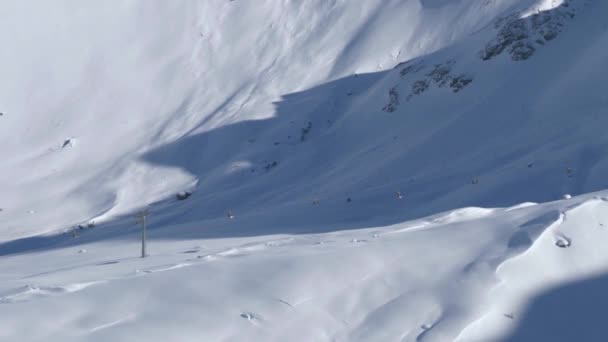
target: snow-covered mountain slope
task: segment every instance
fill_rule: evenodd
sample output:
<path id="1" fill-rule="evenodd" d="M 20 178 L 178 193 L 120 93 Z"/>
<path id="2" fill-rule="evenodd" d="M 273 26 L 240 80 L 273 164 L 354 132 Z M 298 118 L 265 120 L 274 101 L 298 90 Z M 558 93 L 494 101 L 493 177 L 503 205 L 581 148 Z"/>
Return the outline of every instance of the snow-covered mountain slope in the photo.
<path id="1" fill-rule="evenodd" d="M 1 195 L 4 239 L 52 231 L 89 220 L 109 219 L 192 188 L 196 199 L 185 210 L 176 209 L 171 220 L 193 221 L 222 217 L 228 208 L 242 215 L 261 215 L 280 224 L 292 223 L 294 214 L 321 225 L 350 222 L 399 212 L 403 220 L 468 205 L 494 206 L 559 198 L 564 192 L 581 193 L 605 187 L 603 113 L 607 100 L 602 90 L 607 34 L 601 17 L 606 9 L 603 2 L 561 1 L 381 1 L 347 2 L 321 0 L 301 2 L 212 1 L 179 3 L 145 2 L 122 4 L 29 4 L 14 2 L 1 5 L 6 17 L 0 34 L 8 47 L 1 54 L 0 105 L 4 114 L 0 119 Z M 341 215 L 312 215 L 320 210 L 309 205 L 315 198 L 324 204 L 321 211 L 333 212 L 350 197 L 362 207 L 341 209 Z M 512 54 L 528 51 L 517 44 L 533 45 L 534 55 L 518 62 Z M 390 205 L 397 190 L 407 198 L 407 207 Z"/>
<path id="2" fill-rule="evenodd" d="M 7 44 L 0 58 L 2 123 L 0 127 L 2 162 L 2 207 L 8 222 L 2 233 L 5 237 L 50 231 L 103 214 L 121 214 L 198 184 L 207 196 L 252 183 L 269 183 L 262 180 L 241 177 L 236 185 L 231 170 L 253 164 L 261 171 L 263 160 L 288 153 L 307 164 L 312 160 L 298 151 L 277 149 L 272 143 L 297 136 L 313 115 L 306 109 L 281 113 L 274 108 L 286 94 L 304 91 L 356 72 L 378 72 L 393 66 L 400 61 L 436 50 L 488 23 L 505 5 L 442 4 L 411 1 L 368 1 L 355 3 L 323 0 L 296 2 L 215 0 L 196 2 L 137 2 L 122 4 L 79 4 L 72 2 L 29 4 L 15 1 L 2 4 L 2 40 Z M 167 148 L 168 144 L 178 145 L 180 151 L 146 159 L 142 153 Z M 312 97 L 305 107 L 317 106 L 335 98 L 330 93 Z M 463 11 L 470 11 L 470 19 L 452 29 Z M 227 132 L 205 144 L 207 134 Z M 256 197 L 248 194 L 241 202 L 250 203 Z M 426 17 L 443 25 L 426 25 Z M 478 11 L 490 12 L 489 16 L 477 16 Z M 314 146 L 304 146 L 305 151 L 315 151 Z"/>
<path id="3" fill-rule="evenodd" d="M 533 298 L 552 286 L 600 273 L 608 255 L 602 251 L 606 193 L 588 194 L 608 188 L 608 149 L 605 82 L 608 53 L 608 2 L 589 0 L 359 0 L 283 0 L 136 1 L 120 3 L 61 1 L 49 3 L 1 2 L 0 103 L 0 288 L 3 337 L 9 340 L 159 340 L 450 341 L 532 340 L 552 330 L 533 328 L 556 325 L 544 313 L 555 305 L 551 292 L 536 305 Z M 147 205 L 150 210 L 151 257 L 137 260 L 135 212 Z M 505 210 L 521 202 L 550 202 L 567 194 L 581 195 L 570 200 Z M 24 329 L 32 318 L 46 323 L 31 332 Z M 180 190 L 193 193 L 184 201 L 174 199 Z M 555 247 L 556 239 L 572 242 L 568 249 Z M 587 330 L 597 338 L 599 325 Z M 552 340 L 573 336 L 562 332 Z"/>
<path id="4" fill-rule="evenodd" d="M 608 270 L 608 253 L 604 247 L 608 231 L 608 192 L 549 203 L 498 209 L 466 208 L 396 225 L 319 234 L 293 235 L 285 234 L 261 236 L 254 238 L 174 239 L 201 228 L 193 225 L 167 227 L 151 231 L 150 258 L 137 258 L 137 234 L 99 242 L 100 229 L 82 233 L 82 241 L 68 240 L 62 246 L 28 253 L 4 256 L 0 260 L 0 319 L 2 340 L 11 341 L 177 341 L 502 341 L 603 341 L 607 333 L 603 315 L 608 299 L 605 290 L 606 280 L 587 279 Z M 534 300 L 542 292 L 547 298 Z M 567 283 L 582 280 L 584 285 Z M 562 284 L 568 284 L 562 289 L 552 289 Z M 564 242 L 568 248 L 557 247 Z"/>

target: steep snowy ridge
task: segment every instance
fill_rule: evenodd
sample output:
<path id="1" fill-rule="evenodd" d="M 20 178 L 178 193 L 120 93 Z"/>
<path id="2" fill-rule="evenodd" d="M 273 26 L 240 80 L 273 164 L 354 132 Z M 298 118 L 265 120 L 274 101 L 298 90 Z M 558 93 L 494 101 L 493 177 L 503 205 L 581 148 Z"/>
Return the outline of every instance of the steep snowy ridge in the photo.
<path id="1" fill-rule="evenodd" d="M 59 1 L 48 3 L 3 2 L 0 38 L 6 45 L 0 52 L 0 287 L 0 340 L 15 341 L 442 341 L 604 341 L 608 333 L 602 323 L 608 255 L 603 246 L 608 236 L 608 148 L 605 81 L 608 71 L 608 2 L 591 0 L 305 0 L 132 1 L 118 4 Z M 148 207 L 148 258 L 138 258 L 140 229 L 133 216 Z"/>
<path id="2" fill-rule="evenodd" d="M 427 1 L 368 1 L 364 5 L 345 2 L 310 1 L 305 3 L 211 1 L 197 4 L 134 4 L 117 7 L 100 4 L 94 6 L 5 4 L 10 21 L 5 22 L 4 39 L 14 47 L 3 52 L 2 105 L 2 154 L 11 156 L 5 162 L 2 201 L 7 222 L 4 236 L 34 234 L 89 220 L 104 212 L 113 217 L 198 184 L 208 197 L 199 198 L 201 203 L 214 199 L 222 209 L 200 208 L 214 217 L 228 206 L 244 210 L 252 203 L 256 210 L 260 195 L 285 202 L 285 198 L 261 189 L 278 188 L 280 193 L 290 193 L 284 182 L 270 182 L 234 173 L 234 168 L 263 170 L 274 162 L 282 166 L 274 171 L 291 180 L 300 195 L 297 199 L 328 196 L 308 184 L 310 178 L 319 179 L 323 187 L 333 186 L 332 197 L 379 186 L 356 180 L 337 186 L 347 178 L 377 178 L 349 161 L 367 164 L 386 175 L 386 192 L 409 191 L 402 180 L 417 177 L 412 173 L 393 175 L 391 170 L 414 164 L 419 173 L 428 173 L 420 157 L 404 155 L 402 146 L 417 149 L 414 132 L 432 134 L 436 122 L 450 122 L 445 113 L 472 101 L 465 94 L 455 103 L 448 101 L 441 107 L 420 103 L 408 111 L 423 113 L 428 120 L 410 116 L 397 121 L 376 114 L 394 81 L 378 81 L 390 76 L 383 71 L 401 62 L 456 44 L 452 49 L 483 49 L 479 43 L 460 45 L 472 32 L 487 31 L 494 19 L 533 7 L 533 2 L 499 1 L 482 3 Z M 313 125 L 308 136 L 326 139 L 309 139 L 305 148 L 286 144 L 300 139 L 309 122 Z M 463 57 L 453 73 L 475 74 Z M 456 57 L 450 51 L 438 52 L 437 63 L 446 63 Z M 291 163 L 294 169 L 310 168 L 301 178 L 288 168 Z M 44 197 L 20 196 L 44 188 Z M 320 146 L 336 146 L 321 155 L 313 152 Z M 491 73 L 485 83 L 479 74 L 474 84 L 493 84 Z M 444 204 L 437 204 L 423 214 L 449 208 Z M 142 152 L 151 150 L 152 157 L 137 161 Z M 457 205 L 486 204 L 469 201 L 461 200 Z M 476 175 L 462 174 L 459 184 Z M 61 148 L 69 138 L 77 144 Z M 171 25 L 163 25 L 164 18 L 174 18 Z M 47 208 L 46 202 L 65 204 Z M 286 153 L 296 161 L 281 160 Z M 22 175 L 15 185 L 12 174 Z M 435 152 L 433 144 L 422 151 Z M 255 187 L 243 194 L 242 188 Z M 95 21 L 87 21 L 94 13 Z"/>

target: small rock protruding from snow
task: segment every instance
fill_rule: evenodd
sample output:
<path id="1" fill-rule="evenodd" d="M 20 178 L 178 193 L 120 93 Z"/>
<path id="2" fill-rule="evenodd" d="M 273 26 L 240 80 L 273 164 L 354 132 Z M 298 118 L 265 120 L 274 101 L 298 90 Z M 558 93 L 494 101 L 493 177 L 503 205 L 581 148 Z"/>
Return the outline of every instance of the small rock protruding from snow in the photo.
<path id="1" fill-rule="evenodd" d="M 76 142 L 74 138 L 69 138 L 63 141 L 62 148 L 72 147 L 74 146 Z"/>
<path id="2" fill-rule="evenodd" d="M 243 313 L 239 316 L 241 317 L 248 320 L 252 320 L 256 317 L 251 313 Z"/>
<path id="3" fill-rule="evenodd" d="M 506 313 L 502 315 L 507 318 L 512 320 L 516 318 L 515 317 L 514 313 Z"/>
<path id="4" fill-rule="evenodd" d="M 80 254 L 85 253 L 88 251 L 85 249 L 80 249 L 78 252 Z"/>
<path id="5" fill-rule="evenodd" d="M 561 238 L 557 240 L 555 244 L 558 247 L 563 248 L 567 248 L 571 246 L 571 242 L 569 239 L 563 238 Z"/>
<path id="6" fill-rule="evenodd" d="M 179 192 L 176 196 L 177 200 L 181 200 L 180 201 L 188 199 L 192 194 L 191 192 L 185 191 L 181 191 L 183 192 Z"/>

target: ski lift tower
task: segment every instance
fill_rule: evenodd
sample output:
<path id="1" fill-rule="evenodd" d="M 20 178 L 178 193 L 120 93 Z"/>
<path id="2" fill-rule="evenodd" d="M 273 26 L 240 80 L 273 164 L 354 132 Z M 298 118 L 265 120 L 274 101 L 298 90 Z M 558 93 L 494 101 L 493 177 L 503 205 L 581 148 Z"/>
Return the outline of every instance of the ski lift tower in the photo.
<path id="1" fill-rule="evenodd" d="M 146 249 L 146 238 L 147 218 L 150 214 L 149 209 L 145 208 L 137 214 L 137 223 L 141 224 L 142 226 L 141 247 L 141 258 L 145 258 L 147 256 Z"/>

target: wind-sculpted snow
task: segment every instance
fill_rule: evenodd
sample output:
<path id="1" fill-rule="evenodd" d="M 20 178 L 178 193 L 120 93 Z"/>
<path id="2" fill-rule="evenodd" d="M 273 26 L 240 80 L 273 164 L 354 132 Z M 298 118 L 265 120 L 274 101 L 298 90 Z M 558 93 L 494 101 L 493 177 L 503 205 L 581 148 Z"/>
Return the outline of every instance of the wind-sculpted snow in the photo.
<path id="1" fill-rule="evenodd" d="M 397 225 L 328 233 L 293 236 L 261 236 L 256 238 L 168 240 L 158 231 L 152 233 L 152 252 L 147 259 L 137 258 L 133 239 L 88 242 L 84 253 L 73 247 L 59 248 L 29 254 L 6 257 L 0 265 L 4 275 L 0 303 L 8 314 L 0 316 L 4 338 L 28 341 L 51 335 L 62 340 L 127 340 L 135 334 L 149 340 L 229 337 L 238 340 L 281 341 L 285 340 L 390 341 L 479 341 L 498 340 L 511 334 L 532 334 L 554 339 L 550 322 L 535 330 L 525 325 L 520 333 L 517 326 L 525 323 L 528 299 L 555 284 L 604 271 L 608 256 L 601 247 L 607 237 L 608 202 L 599 194 L 551 203 L 501 209 L 467 208 Z M 172 235 L 179 236 L 195 229 L 196 225 L 170 228 Z M 23 329 L 26 322 L 50 320 L 53 324 L 39 326 L 35 329 Z M 581 336 L 596 338 L 601 326 L 590 326 Z M 554 241 L 565 236 L 573 243 L 567 249 L 556 246 Z M 576 312 L 580 321 L 593 319 L 593 313 Z M 117 257 L 107 260 L 108 253 Z"/>
<path id="2" fill-rule="evenodd" d="M 26 285 L 10 294 L 0 297 L 0 303 L 4 304 L 21 302 L 40 297 L 59 295 L 69 293 L 80 291 L 101 282 L 90 282 L 88 283 L 78 283 L 61 286 L 46 286 L 40 287 L 36 286 Z"/>
<path id="3" fill-rule="evenodd" d="M 589 287 L 587 278 L 602 277 L 607 270 L 603 254 L 598 246 L 608 237 L 608 232 L 604 227 L 608 212 L 607 202 L 595 195 L 588 198 L 560 210 L 546 213 L 521 225 L 522 232 L 527 232 L 529 238 L 526 244 L 515 256 L 500 264 L 496 273 L 501 280 L 500 284 L 491 290 L 492 307 L 482 318 L 464 330 L 461 341 L 503 340 L 497 336 L 505 335 L 505 341 L 531 341 L 537 339 L 548 339 L 558 341 L 569 341 L 573 338 L 588 341 L 602 341 L 606 333 L 604 326 L 596 316 L 608 299 L 605 295 L 599 294 L 591 287 L 588 293 L 564 292 L 559 300 L 555 301 L 549 306 L 537 303 L 536 297 L 552 297 L 555 287 L 565 283 L 566 288 L 573 286 Z M 556 243 L 567 239 L 568 245 L 564 246 Z M 494 334 L 487 335 L 488 329 L 494 329 Z M 544 318 L 534 317 L 540 314 L 540 309 Z M 576 266 L 583 264 L 587 265 L 581 268 Z M 504 317 L 500 317 L 501 311 Z"/>

